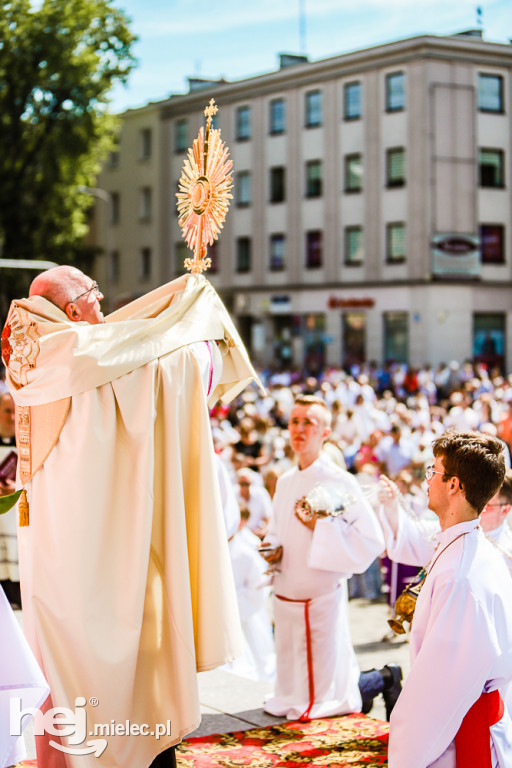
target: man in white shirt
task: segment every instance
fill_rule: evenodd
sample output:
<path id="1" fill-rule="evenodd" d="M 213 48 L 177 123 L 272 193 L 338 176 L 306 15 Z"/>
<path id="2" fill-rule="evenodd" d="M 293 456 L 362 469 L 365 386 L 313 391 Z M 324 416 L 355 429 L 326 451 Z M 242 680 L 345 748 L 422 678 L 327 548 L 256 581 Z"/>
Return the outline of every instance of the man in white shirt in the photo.
<path id="1" fill-rule="evenodd" d="M 403 468 L 410 465 L 414 452 L 414 447 L 412 443 L 403 436 L 401 428 L 395 424 L 390 428 L 390 434 L 382 439 L 375 451 L 376 456 L 383 464 L 387 474 L 395 478 Z"/>
<path id="2" fill-rule="evenodd" d="M 389 768 L 454 768 L 464 766 L 483 768 L 505 768 L 512 764 L 512 721 L 501 700 L 512 678 L 512 582 L 504 562 L 479 528 L 479 516 L 486 503 L 496 492 L 503 481 L 505 470 L 501 444 L 494 438 L 476 433 L 447 432 L 433 443 L 435 462 L 426 472 L 429 489 L 429 507 L 438 516 L 441 529 L 434 557 L 426 568 L 427 574 L 417 601 L 410 636 L 411 670 L 391 717 L 389 752 Z"/>
<path id="3" fill-rule="evenodd" d="M 253 470 L 244 467 L 237 471 L 238 494 L 238 501 L 241 508 L 245 507 L 250 513 L 248 524 L 249 529 L 261 539 L 264 537 L 272 511 L 272 500 L 269 493 L 263 485 L 261 475 Z"/>
<path id="4" fill-rule="evenodd" d="M 346 610 L 347 600 L 347 578 L 353 574 L 363 572 L 383 550 L 383 538 L 376 519 L 368 502 L 354 477 L 336 465 L 321 449 L 329 434 L 331 414 L 322 398 L 312 396 L 298 397 L 291 413 L 289 428 L 291 445 L 298 458 L 298 466 L 285 473 L 278 479 L 273 502 L 274 511 L 270 521 L 267 542 L 283 554 L 274 577 L 274 609 L 277 664 L 277 677 L 274 695 L 265 702 L 265 710 L 273 715 L 304 720 L 361 711 L 360 672 L 351 643 Z M 401 673 L 398 667 L 388 667 L 381 671 L 374 670 L 368 674 L 362 687 L 363 699 L 368 700 L 382 691 L 389 711 L 398 696 Z M 343 495 L 345 510 L 340 516 L 306 517 L 299 515 L 299 508 L 315 488 L 325 494 L 334 491 Z M 275 564 L 279 557 L 268 553 L 265 558 Z"/>

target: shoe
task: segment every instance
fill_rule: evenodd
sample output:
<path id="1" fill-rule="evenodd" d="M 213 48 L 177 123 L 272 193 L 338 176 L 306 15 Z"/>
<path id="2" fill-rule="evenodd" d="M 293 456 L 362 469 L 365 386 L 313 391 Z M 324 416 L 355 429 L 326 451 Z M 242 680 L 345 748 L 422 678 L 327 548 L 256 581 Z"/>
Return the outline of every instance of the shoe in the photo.
<path id="1" fill-rule="evenodd" d="M 373 699 L 364 700 L 362 701 L 362 705 L 361 710 L 362 714 L 366 715 L 371 711 L 373 707 L 374 699 L 372 698 Z"/>
<path id="2" fill-rule="evenodd" d="M 401 667 L 395 664 L 388 664 L 381 670 L 385 683 L 385 687 L 382 693 L 384 699 L 386 714 L 386 719 L 389 721 L 391 713 L 397 701 L 402 689 L 401 681 L 403 677 L 403 675 Z"/>

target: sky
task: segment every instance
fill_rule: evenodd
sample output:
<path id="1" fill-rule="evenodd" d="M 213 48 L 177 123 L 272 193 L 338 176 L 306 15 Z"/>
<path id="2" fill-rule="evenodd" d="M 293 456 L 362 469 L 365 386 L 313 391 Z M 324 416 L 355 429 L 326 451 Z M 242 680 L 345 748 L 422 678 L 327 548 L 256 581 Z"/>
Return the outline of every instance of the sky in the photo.
<path id="1" fill-rule="evenodd" d="M 187 93 L 188 87 L 187 76 L 217 79 L 237 80 L 277 70 L 279 52 L 304 53 L 313 61 L 407 37 L 424 34 L 445 35 L 481 26 L 486 41 L 508 43 L 512 35 L 512 0 L 490 0 L 480 3 L 469 0 L 255 0 L 125 0 L 113 0 L 113 5 L 125 11 L 131 22 L 131 29 L 139 38 L 133 50 L 140 64 L 131 74 L 127 86 L 118 85 L 113 89 L 111 110 L 117 112 L 167 98 L 172 93 Z"/>

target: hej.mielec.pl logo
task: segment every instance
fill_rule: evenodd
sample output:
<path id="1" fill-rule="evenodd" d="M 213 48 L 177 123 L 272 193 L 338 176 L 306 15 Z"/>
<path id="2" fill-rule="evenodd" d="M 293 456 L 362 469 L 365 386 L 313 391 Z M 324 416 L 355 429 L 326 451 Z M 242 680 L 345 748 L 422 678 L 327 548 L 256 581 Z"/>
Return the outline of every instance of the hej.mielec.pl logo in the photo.
<path id="1" fill-rule="evenodd" d="M 10 701 L 10 735 L 15 736 L 20 736 L 26 723 L 23 722 L 25 717 L 33 717 L 34 733 L 38 737 L 46 734 L 57 737 L 66 737 L 68 747 L 50 739 L 50 745 L 62 752 L 75 755 L 94 754 L 97 758 L 103 753 L 108 744 L 105 736 L 151 736 L 158 740 L 163 737 L 171 735 L 171 721 L 167 720 L 166 724 L 156 724 L 153 728 L 147 724 L 136 724 L 128 720 L 119 724 L 115 720 L 102 724 L 95 723 L 92 731 L 88 731 L 87 724 L 86 700 L 83 696 L 75 698 L 75 710 L 61 706 L 50 708 L 44 713 L 35 708 L 22 709 L 22 699 L 14 697 Z M 98 705 L 98 700 L 93 698 L 89 703 L 94 706 Z M 78 747 L 84 743 L 87 737 L 94 737 L 82 747 Z"/>

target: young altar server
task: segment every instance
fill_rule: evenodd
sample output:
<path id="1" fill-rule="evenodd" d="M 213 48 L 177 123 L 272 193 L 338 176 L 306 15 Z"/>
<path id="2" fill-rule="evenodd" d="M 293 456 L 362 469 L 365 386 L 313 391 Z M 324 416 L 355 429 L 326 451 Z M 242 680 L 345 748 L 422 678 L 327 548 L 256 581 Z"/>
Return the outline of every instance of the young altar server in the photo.
<path id="1" fill-rule="evenodd" d="M 303 396 L 296 399 L 289 421 L 290 444 L 298 458 L 298 466 L 283 474 L 278 480 L 273 502 L 274 512 L 269 525 L 267 543 L 282 551 L 282 559 L 277 565 L 274 553 L 265 555 L 278 569 L 274 576 L 274 607 L 277 673 L 274 695 L 266 700 L 264 709 L 272 715 L 304 720 L 361 711 L 360 672 L 350 638 L 347 615 L 347 578 L 354 573 L 363 572 L 383 550 L 384 542 L 378 522 L 355 478 L 335 464 L 321 449 L 330 432 L 330 412 L 321 397 Z M 400 690 L 401 669 L 390 666 L 368 673 L 362 696 L 366 700 L 383 691 L 388 711 L 390 711 Z M 300 512 L 308 503 L 315 512 L 315 494 L 318 499 L 336 499 L 345 509 L 340 516 L 328 515 L 322 518 Z"/>

